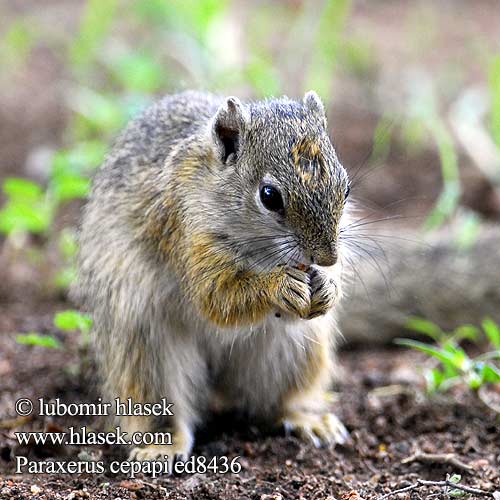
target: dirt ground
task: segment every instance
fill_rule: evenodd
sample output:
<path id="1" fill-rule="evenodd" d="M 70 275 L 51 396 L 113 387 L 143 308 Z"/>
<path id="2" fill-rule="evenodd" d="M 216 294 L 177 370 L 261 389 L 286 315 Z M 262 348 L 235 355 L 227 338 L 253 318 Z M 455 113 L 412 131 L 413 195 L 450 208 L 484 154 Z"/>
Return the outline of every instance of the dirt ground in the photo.
<path id="1" fill-rule="evenodd" d="M 194 455 L 240 457 L 241 473 L 221 475 L 213 473 L 172 477 L 127 479 L 125 475 L 14 474 L 15 454 L 38 460 L 65 460 L 100 457 L 108 464 L 127 455 L 122 447 L 68 447 L 18 446 L 14 432 L 36 430 L 58 432 L 72 425 L 97 427 L 103 422 L 82 418 L 17 418 L 13 407 L 17 398 L 60 398 L 66 402 L 88 402 L 98 397 L 87 365 L 83 363 L 76 336 L 53 329 L 53 312 L 69 308 L 67 300 L 44 286 L 51 269 L 42 269 L 4 249 L 0 238 L 0 499 L 175 499 L 249 499 L 253 500 L 336 499 L 354 500 L 375 499 L 420 480 L 440 481 L 453 474 L 462 475 L 462 484 L 489 492 L 500 491 L 500 418 L 465 389 L 458 386 L 452 394 L 429 399 L 422 394 L 423 380 L 418 368 L 424 359 L 416 353 L 390 346 L 346 346 L 340 350 L 336 399 L 331 408 L 347 426 L 353 442 L 334 449 L 316 449 L 278 431 L 268 432 L 228 416 L 215 418 L 198 436 Z M 474 58 L 474 37 L 478 32 L 498 44 L 498 2 L 483 0 L 479 2 L 445 2 L 432 28 L 435 48 L 424 62 L 415 42 L 408 50 L 400 41 L 411 27 L 404 2 L 357 2 L 356 14 L 348 28 L 372 41 L 383 58 L 379 78 L 391 88 L 391 78 L 400 78 L 398 61 L 411 58 L 434 69 L 451 60 L 467 60 L 467 78 L 472 84 L 481 74 L 480 62 Z M 38 153 L 62 146 L 68 111 L 64 106 L 66 72 L 60 61 L 43 47 L 38 47 L 28 68 L 15 76 L 15 84 L 0 77 L 0 179 L 13 174 L 44 178 L 32 169 Z M 369 204 L 391 205 L 394 212 L 410 216 L 425 214 L 441 191 L 439 163 L 437 152 L 428 149 L 410 157 L 395 143 L 382 169 L 366 177 L 355 196 Z M 363 105 L 366 94 L 362 87 L 349 80 L 339 83 L 337 100 L 330 112 L 336 144 L 343 160 L 353 172 L 363 165 L 372 148 L 373 131 L 381 111 Z M 492 220 L 500 220 L 500 199 L 464 154 L 458 154 L 465 187 L 463 202 Z M 18 345 L 14 339 L 17 332 L 51 333 L 61 340 L 65 349 L 56 350 Z M 420 488 L 391 498 L 409 499 L 451 498 L 442 488 Z M 53 1 L 43 14 L 51 24 L 51 10 L 72 9 L 81 2 Z M 65 223 L 73 224 L 78 216 L 78 203 L 61 214 Z M 432 2 L 422 2 L 423 23 Z M 408 224 L 420 224 L 422 217 L 408 220 Z M 468 498 L 485 498 L 472 494 Z"/>

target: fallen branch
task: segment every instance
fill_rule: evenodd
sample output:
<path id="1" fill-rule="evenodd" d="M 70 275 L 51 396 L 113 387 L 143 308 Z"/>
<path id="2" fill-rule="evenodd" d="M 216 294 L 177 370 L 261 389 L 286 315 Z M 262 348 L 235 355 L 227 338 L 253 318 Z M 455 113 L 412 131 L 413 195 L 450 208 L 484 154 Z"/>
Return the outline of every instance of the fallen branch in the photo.
<path id="1" fill-rule="evenodd" d="M 452 465 L 457 468 L 464 471 L 468 472 L 472 472 L 475 470 L 470 466 L 459 460 L 455 455 L 451 453 L 443 454 L 415 453 L 415 454 L 402 460 L 400 463 L 405 464 L 416 462 L 425 463 L 429 463 L 433 464 L 435 463 Z"/>
<path id="2" fill-rule="evenodd" d="M 377 500 L 384 500 L 394 495 L 411 491 L 424 487 L 438 487 L 447 489 L 450 488 L 456 490 L 460 490 L 464 492 L 481 496 L 497 499 L 498 492 L 490 492 L 452 482 L 449 479 L 441 481 L 433 481 L 418 479 L 415 483 L 406 487 L 398 489 L 383 495 Z"/>
<path id="3" fill-rule="evenodd" d="M 461 249 L 457 247 L 461 224 L 458 218 L 456 224 L 426 236 L 424 242 L 422 236 L 414 233 L 403 234 L 396 232 L 368 235 L 373 241 L 381 246 L 380 254 L 371 250 L 372 242 L 367 248 L 374 259 L 380 261 L 381 271 L 367 258 L 355 262 L 356 275 L 360 277 L 359 284 L 354 276 L 347 297 L 339 311 L 339 328 L 348 342 L 359 343 L 390 342 L 404 332 L 410 315 L 427 319 L 444 329 L 450 331 L 463 324 L 480 324 L 487 316 L 500 324 L 500 252 L 500 225 L 483 225 L 472 247 Z M 420 238 L 420 243 L 413 241 Z"/>

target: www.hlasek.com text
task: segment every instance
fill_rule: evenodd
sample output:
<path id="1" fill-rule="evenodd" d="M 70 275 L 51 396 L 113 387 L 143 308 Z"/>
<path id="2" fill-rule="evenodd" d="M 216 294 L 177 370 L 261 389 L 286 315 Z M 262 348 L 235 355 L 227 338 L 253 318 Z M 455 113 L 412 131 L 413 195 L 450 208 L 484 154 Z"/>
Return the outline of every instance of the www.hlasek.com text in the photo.
<path id="1" fill-rule="evenodd" d="M 85 426 L 81 427 L 76 427 L 70 426 L 67 432 L 45 432 L 37 431 L 21 432 L 19 431 L 14 433 L 19 444 L 22 445 L 28 445 L 32 443 L 38 446 L 50 445 L 53 446 L 59 446 L 63 445 L 74 446 L 109 445 L 131 445 L 138 446 L 161 445 L 172 445 L 172 436 L 171 432 L 135 432 L 131 434 L 124 431 L 119 426 L 111 431 L 93 431 Z"/>

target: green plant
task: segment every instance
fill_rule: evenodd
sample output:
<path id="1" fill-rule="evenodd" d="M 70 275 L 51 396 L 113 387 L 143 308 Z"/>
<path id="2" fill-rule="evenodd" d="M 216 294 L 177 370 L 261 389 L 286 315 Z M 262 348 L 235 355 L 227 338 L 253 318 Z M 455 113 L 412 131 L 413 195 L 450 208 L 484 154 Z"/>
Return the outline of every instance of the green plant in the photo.
<path id="1" fill-rule="evenodd" d="M 483 321 L 480 328 L 470 325 L 464 325 L 457 328 L 452 332 L 444 332 L 440 327 L 429 321 L 419 318 L 411 318 L 407 324 L 407 328 L 432 338 L 434 344 L 408 339 L 397 339 L 395 343 L 423 352 L 435 361 L 432 366 L 424 369 L 428 392 L 445 391 L 458 384 L 466 384 L 471 389 L 475 391 L 488 383 L 500 383 L 500 369 L 497 364 L 500 359 L 500 327 L 492 320 L 488 318 Z M 488 351 L 472 358 L 460 345 L 465 339 L 479 345 L 486 342 L 488 346 Z"/>
<path id="2" fill-rule="evenodd" d="M 105 147 L 103 142 L 95 140 L 79 143 L 69 150 L 61 150 L 54 155 L 48 183 L 45 187 L 40 184 L 30 180 L 21 178 L 7 178 L 3 183 L 2 187 L 6 198 L 6 202 L 0 211 L 0 233 L 7 234 L 25 232 L 35 234 L 46 234 L 52 225 L 55 216 L 61 204 L 76 199 L 83 198 L 87 195 L 90 186 L 89 175 L 102 161 L 104 157 Z"/>
<path id="3" fill-rule="evenodd" d="M 495 57 L 491 63 L 489 73 L 489 86 L 491 97 L 491 129 L 494 141 L 500 149 L 500 55 Z"/>
<path id="4" fill-rule="evenodd" d="M 426 72 L 415 72 L 409 87 L 409 99 L 405 110 L 406 116 L 403 126 L 403 134 L 406 138 L 410 148 L 415 147 L 413 143 L 421 143 L 426 139 L 432 140 L 436 146 L 439 156 L 443 187 L 433 209 L 424 224 L 425 230 L 431 230 L 439 227 L 449 219 L 459 205 L 462 189 L 460 179 L 457 154 L 452 135 L 447 124 L 440 113 L 438 96 L 434 86 L 434 82 Z"/>
<path id="5" fill-rule="evenodd" d="M 76 331 L 80 333 L 82 337 L 82 345 L 88 345 L 90 333 L 92 326 L 92 319 L 88 315 L 72 310 L 67 310 L 57 313 L 54 317 L 54 325 L 61 330 L 69 332 L 73 332 Z"/>
<path id="6" fill-rule="evenodd" d="M 81 336 L 81 345 L 86 346 L 89 341 L 90 332 L 92 327 L 92 320 L 88 315 L 72 310 L 67 310 L 55 314 L 53 321 L 55 327 L 62 331 L 71 332 L 78 332 Z M 20 334 L 16 336 L 16 341 L 20 344 L 38 346 L 46 348 L 59 349 L 63 347 L 60 341 L 52 335 L 43 335 L 35 332 L 31 332 L 26 334 Z"/>
<path id="7" fill-rule="evenodd" d="M 3 184 L 3 191 L 6 196 L 7 200 L 5 204 L 0 211 L 0 233 L 8 235 L 17 232 L 27 232 L 35 234 L 45 233 L 49 228 L 53 218 L 54 210 L 53 202 L 40 185 L 32 181 L 19 178 L 7 178 Z"/>
<path id="8" fill-rule="evenodd" d="M 68 288 L 74 280 L 76 276 L 76 270 L 75 261 L 78 249 L 78 246 L 76 236 L 76 232 L 71 228 L 64 228 L 59 235 L 58 247 L 59 245 L 59 252 L 63 259 L 64 264 L 57 272 L 55 278 L 55 284 L 58 288 L 63 290 Z"/>
<path id="9" fill-rule="evenodd" d="M 16 342 L 20 344 L 44 347 L 45 348 L 58 349 L 62 348 L 62 345 L 58 339 L 53 336 L 49 335 L 43 335 L 33 332 L 25 334 L 20 334 L 16 336 Z"/>

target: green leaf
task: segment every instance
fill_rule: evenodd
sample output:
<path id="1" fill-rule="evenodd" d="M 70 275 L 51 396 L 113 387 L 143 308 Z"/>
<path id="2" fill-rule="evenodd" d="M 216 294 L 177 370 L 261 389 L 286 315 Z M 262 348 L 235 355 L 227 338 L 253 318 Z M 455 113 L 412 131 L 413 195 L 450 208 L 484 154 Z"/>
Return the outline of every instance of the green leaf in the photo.
<path id="1" fill-rule="evenodd" d="M 500 55 L 494 58 L 490 66 L 489 75 L 489 87 L 491 95 L 491 129 L 494 141 L 500 149 Z"/>
<path id="2" fill-rule="evenodd" d="M 483 320 L 482 325 L 484 331 L 489 340 L 495 349 L 500 350 L 500 328 L 491 318 L 487 318 Z"/>
<path id="3" fill-rule="evenodd" d="M 424 375 L 426 380 L 427 386 L 428 391 L 432 393 L 438 391 L 441 387 L 446 378 L 445 374 L 437 368 L 433 368 L 433 369 L 425 371 Z"/>
<path id="4" fill-rule="evenodd" d="M 428 142 L 427 135 L 428 137 L 428 132 L 422 120 L 414 117 L 406 120 L 401 124 L 401 133 L 406 149 L 409 153 L 414 155 L 427 147 Z"/>
<path id="5" fill-rule="evenodd" d="M 22 178 L 7 178 L 3 184 L 3 192 L 10 198 L 15 200 L 32 201 L 30 202 L 38 201 L 43 194 L 43 191 L 40 185 L 32 181 Z"/>
<path id="6" fill-rule="evenodd" d="M 69 201 L 75 199 L 84 198 L 88 195 L 90 188 L 90 180 L 87 178 L 75 175 L 68 174 L 64 175 L 59 175 L 54 177 L 51 185 L 54 195 L 58 201 Z"/>
<path id="7" fill-rule="evenodd" d="M 491 383 L 493 384 L 500 383 L 500 370 L 493 365 L 486 363 L 480 363 L 479 369 L 479 373 L 482 382 L 487 383 Z"/>
<path id="8" fill-rule="evenodd" d="M 449 492 L 450 497 L 456 497 L 454 498 L 462 497 L 466 495 L 466 492 L 462 490 L 456 489 L 454 489 Z M 462 478 L 460 474 L 452 474 L 449 478 L 448 476 L 448 481 L 452 483 L 453 484 L 459 484 Z"/>
<path id="9" fill-rule="evenodd" d="M 448 353 L 451 357 L 454 367 L 458 370 L 464 372 L 470 370 L 472 365 L 472 361 L 461 347 L 456 344 L 452 338 L 451 338 L 442 344 L 441 352 Z"/>
<path id="10" fill-rule="evenodd" d="M 466 374 L 465 379 L 470 389 L 474 391 L 478 390 L 481 386 L 483 382 L 482 376 L 478 373 L 474 371 L 470 371 Z"/>
<path id="11" fill-rule="evenodd" d="M 460 342 L 464 339 L 467 339 L 471 341 L 478 341 L 480 334 L 480 329 L 473 325 L 461 325 L 455 329 L 451 337 L 455 342 Z"/>
<path id="12" fill-rule="evenodd" d="M 406 328 L 426 335 L 436 341 L 440 341 L 443 337 L 444 333 L 439 326 L 432 322 L 418 317 L 410 317 L 407 322 L 405 326 Z"/>
<path id="13" fill-rule="evenodd" d="M 62 344 L 55 337 L 48 335 L 43 335 L 36 333 L 32 332 L 27 334 L 20 334 L 16 336 L 16 342 L 20 344 L 27 345 L 39 346 L 47 348 L 58 349 L 62 348 Z"/>
<path id="14" fill-rule="evenodd" d="M 71 310 L 61 312 L 57 313 L 54 318 L 54 325 L 58 328 L 64 331 L 73 331 L 78 330 L 84 333 L 88 333 L 92 326 L 92 321 L 90 316 Z"/>
<path id="15" fill-rule="evenodd" d="M 457 489 L 454 489 L 448 492 L 449 496 L 454 498 L 458 498 L 466 496 L 467 494 L 465 491 Z"/>
<path id="16" fill-rule="evenodd" d="M 50 209 L 47 205 L 36 204 L 32 204 L 28 202 L 13 202 L 7 204 L 0 212 L 0 233 L 7 234 L 26 231 L 35 234 L 41 234 L 47 231 L 50 226 L 52 219 L 52 213 Z"/>
<path id="17" fill-rule="evenodd" d="M 395 339 L 395 343 L 402 346 L 409 347 L 413 349 L 418 350 L 432 356 L 442 362 L 446 366 L 451 368 L 455 368 L 455 360 L 453 354 L 442 350 L 431 345 L 427 344 L 417 341 L 409 339 Z"/>

